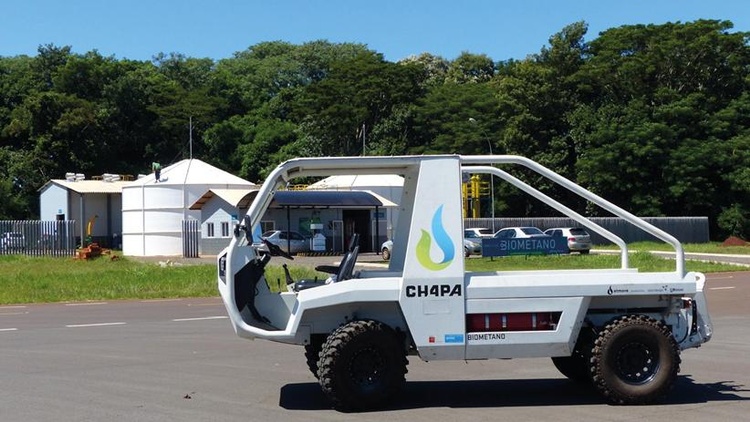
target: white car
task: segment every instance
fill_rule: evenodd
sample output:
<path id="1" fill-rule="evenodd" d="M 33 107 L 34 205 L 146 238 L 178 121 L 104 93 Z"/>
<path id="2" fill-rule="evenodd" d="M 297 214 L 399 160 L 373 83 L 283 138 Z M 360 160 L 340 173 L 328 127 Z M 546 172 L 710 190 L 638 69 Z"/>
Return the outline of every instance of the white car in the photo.
<path id="1" fill-rule="evenodd" d="M 553 228 L 547 229 L 544 233 L 553 237 L 563 237 L 567 238 L 568 249 L 572 252 L 578 252 L 582 254 L 588 254 L 592 246 L 591 238 L 588 232 L 582 228 L 574 227 L 570 227 L 568 228 Z"/>
<path id="2" fill-rule="evenodd" d="M 289 253 L 307 252 L 310 248 L 310 240 L 306 238 L 301 234 L 295 231 L 279 230 L 273 230 L 262 233 L 261 237 L 278 246 L 283 250 Z"/>
<path id="3" fill-rule="evenodd" d="M 509 228 L 504 228 L 495 233 L 493 237 L 502 239 L 523 238 L 549 238 L 550 236 L 546 234 L 539 229 L 535 227 L 507 227 Z"/>
<path id="4" fill-rule="evenodd" d="M 473 254 L 476 255 L 481 255 L 482 251 L 481 246 L 481 242 L 475 242 L 464 238 L 464 254 L 466 258 Z M 384 260 L 389 260 L 391 256 L 393 244 L 393 240 L 386 240 L 381 246 L 381 250 L 382 256 Z"/>
<path id="5" fill-rule="evenodd" d="M 464 228 L 464 238 L 469 239 L 474 239 L 489 238 L 493 237 L 494 233 L 492 229 L 488 228 Z"/>

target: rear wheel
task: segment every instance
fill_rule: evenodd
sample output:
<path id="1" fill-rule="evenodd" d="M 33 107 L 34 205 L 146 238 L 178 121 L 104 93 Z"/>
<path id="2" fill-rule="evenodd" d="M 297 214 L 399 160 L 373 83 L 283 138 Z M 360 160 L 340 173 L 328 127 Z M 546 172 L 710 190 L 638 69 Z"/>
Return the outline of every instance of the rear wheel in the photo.
<path id="1" fill-rule="evenodd" d="M 405 382 L 405 377 L 407 360 L 404 349 L 400 344 L 397 336 L 388 326 L 376 321 L 353 321 L 340 327 L 329 336 L 321 351 L 318 372 L 320 384 L 324 392 L 339 410 L 354 411 L 369 409 L 382 405 L 399 391 Z"/>
<path id="2" fill-rule="evenodd" d="M 660 322 L 642 315 L 622 316 L 609 324 L 600 333 L 592 350 L 591 369 L 595 387 L 611 402 L 617 404 L 647 404 L 656 402 L 662 399 L 672 387 L 679 371 L 680 358 L 678 346 L 668 327 Z"/>

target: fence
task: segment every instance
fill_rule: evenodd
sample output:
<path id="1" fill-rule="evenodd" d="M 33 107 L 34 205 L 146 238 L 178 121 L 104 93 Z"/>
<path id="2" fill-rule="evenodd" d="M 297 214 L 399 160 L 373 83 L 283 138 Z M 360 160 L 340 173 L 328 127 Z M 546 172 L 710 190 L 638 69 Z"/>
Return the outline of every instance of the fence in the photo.
<path id="1" fill-rule="evenodd" d="M 199 258 L 199 253 L 200 237 L 201 233 L 200 220 L 183 220 L 182 225 L 183 258 Z"/>
<path id="2" fill-rule="evenodd" d="M 677 238 L 681 243 L 704 243 L 709 241 L 709 226 L 708 217 L 644 217 L 643 220 L 661 229 Z M 593 217 L 589 219 L 622 238 L 626 243 L 649 240 L 656 240 L 656 238 L 627 222 L 617 217 Z M 495 218 L 494 223 L 495 231 L 505 227 L 532 226 L 537 227 L 543 230 L 554 227 L 581 227 L 579 223 L 569 218 Z M 468 218 L 464 220 L 465 227 L 484 227 L 491 228 L 493 219 L 489 218 Z M 608 244 L 612 242 L 589 229 L 593 244 Z"/>
<path id="3" fill-rule="evenodd" d="M 0 255 L 15 254 L 22 254 L 36 256 L 74 256 L 77 246 L 74 227 L 75 227 L 75 220 L 59 221 L 8 220 L 0 220 Z"/>

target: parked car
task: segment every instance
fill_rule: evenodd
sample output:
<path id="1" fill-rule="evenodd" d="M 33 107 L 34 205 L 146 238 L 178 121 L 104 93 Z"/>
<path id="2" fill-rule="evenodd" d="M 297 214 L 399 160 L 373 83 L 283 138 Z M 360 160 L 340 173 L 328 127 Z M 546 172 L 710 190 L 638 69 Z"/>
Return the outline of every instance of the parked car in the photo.
<path id="1" fill-rule="evenodd" d="M 26 249 L 26 242 L 24 234 L 20 232 L 5 232 L 0 238 L 0 249 L 6 250 L 17 249 Z"/>
<path id="2" fill-rule="evenodd" d="M 473 254 L 476 255 L 481 255 L 481 242 L 477 243 L 467 239 L 464 239 L 464 254 L 466 258 Z M 389 260 L 392 254 L 393 242 L 392 240 L 386 240 L 381 246 L 381 253 L 384 260 Z"/>
<path id="3" fill-rule="evenodd" d="M 470 239 L 474 239 L 489 238 L 493 237 L 494 232 L 489 228 L 464 228 L 464 238 Z"/>
<path id="4" fill-rule="evenodd" d="M 299 233 L 294 231 L 280 230 L 273 230 L 262 233 L 261 237 L 278 246 L 289 253 L 307 252 L 310 248 L 310 240 Z"/>
<path id="5" fill-rule="evenodd" d="M 571 227 L 567 228 L 552 228 L 548 229 L 543 233 L 555 237 L 563 237 L 567 238 L 568 249 L 572 252 L 578 252 L 582 254 L 588 254 L 592 246 L 590 235 L 585 229 L 576 227 Z"/>
<path id="6" fill-rule="evenodd" d="M 492 238 L 493 234 L 492 229 L 486 228 L 465 228 L 464 231 L 464 241 L 465 249 L 469 250 L 469 254 L 482 255 L 482 238 Z"/>
<path id="7" fill-rule="evenodd" d="M 519 238 L 547 238 L 552 237 L 542 232 L 539 228 L 533 227 L 508 227 L 502 229 L 495 233 L 493 237 L 498 238 L 504 239 Z"/>

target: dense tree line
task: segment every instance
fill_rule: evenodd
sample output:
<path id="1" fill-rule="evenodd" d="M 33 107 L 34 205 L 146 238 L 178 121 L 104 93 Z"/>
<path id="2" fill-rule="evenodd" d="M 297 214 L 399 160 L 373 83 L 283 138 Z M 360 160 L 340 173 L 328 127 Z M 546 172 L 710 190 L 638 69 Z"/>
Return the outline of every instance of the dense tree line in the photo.
<path id="1" fill-rule="evenodd" d="M 587 24 L 573 23 L 552 36 L 547 47 L 523 60 L 496 61 L 485 55 L 465 52 L 452 61 L 427 53 L 394 63 L 361 44 L 318 41 L 297 45 L 284 42 L 263 42 L 220 61 L 161 54 L 146 62 L 104 57 L 96 51 L 74 55 L 69 46 L 41 45 L 36 56 L 0 57 L 0 218 L 34 218 L 38 213 L 38 189 L 47 181 L 73 171 L 94 175 L 105 173 L 144 173 L 154 159 L 167 165 L 188 156 L 189 123 L 192 119 L 193 155 L 251 181 L 260 181 L 277 163 L 294 156 L 455 153 L 466 154 L 516 154 L 528 156 L 639 215 L 709 215 L 716 237 L 750 232 L 750 33 L 734 32 L 730 21 L 699 20 L 695 22 L 624 26 L 605 31 L 587 43 Z M 551 211 L 502 183 L 496 185 L 496 214 L 512 216 L 548 215 Z M 557 197 L 570 194 L 523 174 Z M 591 216 L 601 212 L 580 201 L 574 206 Z"/>

